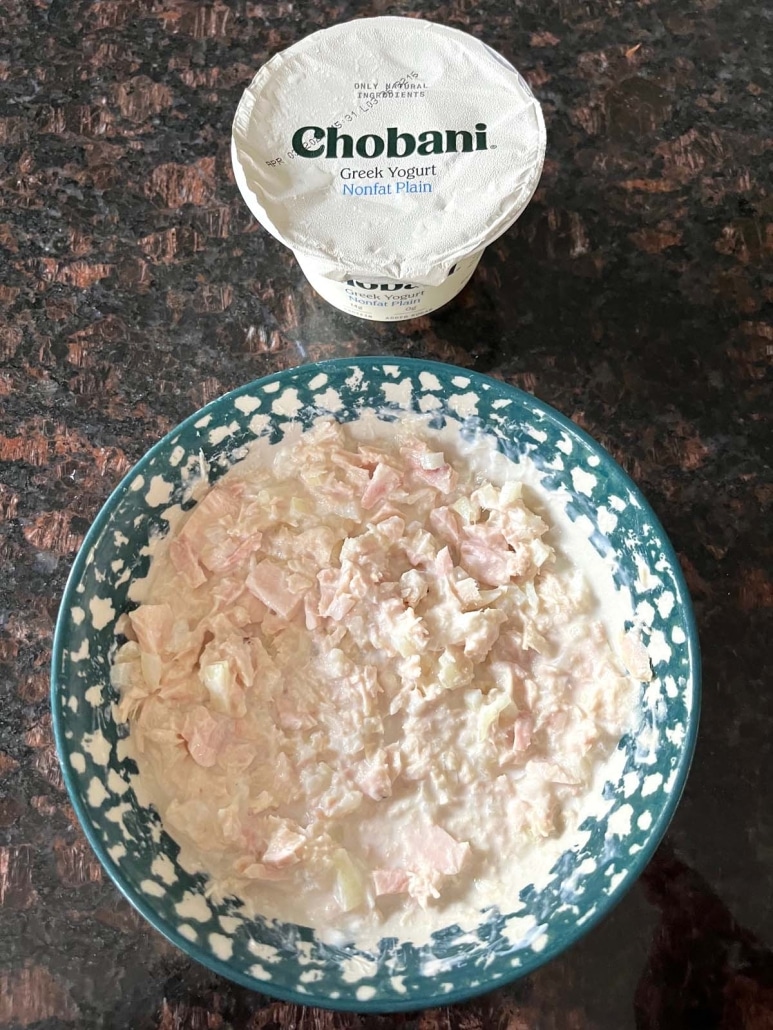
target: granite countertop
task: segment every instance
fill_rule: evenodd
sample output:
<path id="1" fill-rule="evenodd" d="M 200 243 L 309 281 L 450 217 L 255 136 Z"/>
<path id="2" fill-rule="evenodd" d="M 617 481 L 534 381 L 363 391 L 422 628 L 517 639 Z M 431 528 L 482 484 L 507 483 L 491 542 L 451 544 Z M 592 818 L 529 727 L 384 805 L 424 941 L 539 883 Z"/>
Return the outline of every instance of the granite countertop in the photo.
<path id="1" fill-rule="evenodd" d="M 771 390 L 773 255 L 770 24 L 760 0 L 406 0 L 392 4 L 349 0 L 3 0 L 0 85 L 0 1027 L 153 1028 L 496 1030 L 729 1030 L 773 1027 L 773 751 Z M 193 963 L 145 925 L 102 874 L 66 799 L 52 741 L 47 690 L 52 628 L 68 569 L 84 532 L 111 489 L 150 444 L 208 399 L 263 374 L 317 358 L 369 353 L 397 354 L 446 360 L 504 378 L 560 409 L 603 443 L 631 474 L 654 505 L 675 545 L 694 596 L 704 655 L 704 711 L 693 772 L 666 841 L 639 882 L 601 926 L 539 973 L 467 1005 L 412 1015 L 370 1018 L 298 1009 L 237 988 Z M 543 103 L 550 137 L 545 173 L 533 202 L 515 228 L 488 250 L 471 284 L 446 310 L 414 321 L 382 325 L 347 317 L 314 296 L 290 254 L 255 224 L 239 197 L 229 168 L 229 124 L 241 90 L 266 57 L 317 28 L 360 14 L 415 13 L 469 30 L 502 51 L 525 74 Z"/>

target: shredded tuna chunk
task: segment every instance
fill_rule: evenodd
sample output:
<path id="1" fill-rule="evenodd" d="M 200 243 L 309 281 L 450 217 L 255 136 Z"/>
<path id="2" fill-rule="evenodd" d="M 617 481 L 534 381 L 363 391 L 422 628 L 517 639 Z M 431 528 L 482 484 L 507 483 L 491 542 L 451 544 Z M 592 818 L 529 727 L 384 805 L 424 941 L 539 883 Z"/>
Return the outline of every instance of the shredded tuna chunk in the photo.
<path id="1" fill-rule="evenodd" d="M 380 801 L 392 796 L 392 774 L 386 750 L 382 748 L 378 750 L 372 759 L 364 761 L 359 768 L 355 776 L 355 781 L 362 792 L 375 801 Z"/>
<path id="2" fill-rule="evenodd" d="M 182 736 L 187 743 L 189 753 L 195 762 L 200 766 L 207 768 L 215 765 L 220 750 L 229 736 L 229 727 L 226 722 L 210 714 L 209 710 L 203 706 L 197 706 L 189 711 L 184 723 L 182 731 Z"/>
<path id="3" fill-rule="evenodd" d="M 169 556 L 176 570 L 181 573 L 190 587 L 195 588 L 206 582 L 206 575 L 201 566 L 191 545 L 189 538 L 181 537 L 171 541 L 169 545 Z"/>
<path id="4" fill-rule="evenodd" d="M 638 634 L 630 630 L 622 636 L 621 647 L 621 657 L 630 674 L 637 680 L 649 682 L 652 677 L 652 670 L 647 652 Z"/>
<path id="5" fill-rule="evenodd" d="M 284 619 L 288 619 L 292 617 L 303 600 L 303 594 L 294 592 L 290 587 L 289 578 L 281 567 L 266 558 L 252 569 L 246 580 L 246 585 L 251 592 L 271 610 Z"/>
<path id="6" fill-rule="evenodd" d="M 288 820 L 274 819 L 271 836 L 266 849 L 262 857 L 262 861 L 264 865 L 281 867 L 294 864 L 300 861 L 300 852 L 306 841 L 305 835 L 301 832 L 299 827 L 295 826 Z"/>
<path id="7" fill-rule="evenodd" d="M 373 873 L 373 879 L 376 894 L 380 896 L 392 894 L 398 894 L 407 893 L 409 889 L 409 876 L 406 870 L 400 869 L 376 869 Z"/>
<path id="8" fill-rule="evenodd" d="M 166 604 L 155 605 L 147 604 L 130 613 L 130 617 L 133 629 L 142 652 L 148 654 L 158 655 L 168 648 L 172 635 L 174 623 L 174 616 L 170 605 Z"/>
<path id="9" fill-rule="evenodd" d="M 362 506 L 367 511 L 373 508 L 392 494 L 402 484 L 402 475 L 386 463 L 380 462 L 375 468 L 365 491 L 362 496 Z"/>
<path id="10" fill-rule="evenodd" d="M 454 875 L 460 872 L 470 853 L 469 842 L 457 842 L 448 832 L 436 825 L 423 832 L 416 846 L 419 857 L 420 868 L 445 875 Z"/>

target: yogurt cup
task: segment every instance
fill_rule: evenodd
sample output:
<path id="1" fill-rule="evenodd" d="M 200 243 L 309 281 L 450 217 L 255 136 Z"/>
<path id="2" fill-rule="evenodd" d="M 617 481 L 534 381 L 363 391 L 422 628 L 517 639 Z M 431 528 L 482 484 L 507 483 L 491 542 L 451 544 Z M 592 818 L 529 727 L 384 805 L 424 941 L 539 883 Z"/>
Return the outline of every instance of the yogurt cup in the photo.
<path id="1" fill-rule="evenodd" d="M 307 279 L 325 300 L 351 314 L 376 321 L 395 321 L 427 314 L 451 300 L 470 279 L 486 246 L 507 230 L 524 210 L 539 181 L 545 154 L 545 128 L 540 106 L 519 73 L 490 47 L 459 30 L 412 18 L 382 17 L 351 21 L 315 33 L 273 57 L 260 69 L 241 97 L 233 124 L 231 152 L 236 182 L 250 210 L 268 231 L 293 251 Z"/>

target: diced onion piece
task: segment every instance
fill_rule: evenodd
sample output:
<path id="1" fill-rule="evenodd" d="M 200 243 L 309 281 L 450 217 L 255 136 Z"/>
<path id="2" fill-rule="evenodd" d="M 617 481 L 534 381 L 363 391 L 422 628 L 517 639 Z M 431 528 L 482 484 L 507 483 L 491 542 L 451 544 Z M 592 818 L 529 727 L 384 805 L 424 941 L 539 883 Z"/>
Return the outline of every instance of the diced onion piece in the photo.
<path id="1" fill-rule="evenodd" d="M 522 483 L 519 481 L 508 481 L 501 486 L 500 493 L 500 504 L 503 508 L 508 507 L 522 498 Z"/>
<path id="2" fill-rule="evenodd" d="M 472 495 L 472 501 L 477 504 L 482 508 L 488 510 L 494 510 L 499 508 L 500 504 L 500 491 L 489 482 L 485 482 L 483 486 L 474 491 Z"/>
<path id="3" fill-rule="evenodd" d="M 118 649 L 113 660 L 114 667 L 123 663 L 133 662 L 139 660 L 141 652 L 139 645 L 136 641 L 129 641 Z"/>
<path id="4" fill-rule="evenodd" d="M 140 663 L 143 677 L 148 686 L 155 690 L 159 687 L 162 668 L 162 662 L 159 655 L 142 652 L 140 658 Z"/>
<path id="5" fill-rule="evenodd" d="M 427 470 L 436 470 L 441 468 L 446 465 L 446 460 L 443 452 L 423 452 L 420 457 L 420 464 L 422 469 Z"/>
<path id="6" fill-rule="evenodd" d="M 440 656 L 438 663 L 438 680 L 445 689 L 451 690 L 466 686 L 470 683 L 473 671 L 473 664 L 470 659 L 462 655 L 455 655 L 446 649 Z"/>
<path id="7" fill-rule="evenodd" d="M 309 502 L 303 498 L 293 496 L 290 500 L 287 518 L 289 523 L 295 527 L 299 527 L 307 516 L 313 515 L 313 509 Z"/>
<path id="8" fill-rule="evenodd" d="M 552 556 L 553 550 L 541 540 L 538 539 L 531 542 L 530 547 L 532 559 L 535 566 L 539 567 Z"/>
<path id="9" fill-rule="evenodd" d="M 142 678 L 141 662 L 137 661 L 124 661 L 113 666 L 110 674 L 111 685 L 122 690 L 130 688 L 136 684 L 138 678 Z"/>
<path id="10" fill-rule="evenodd" d="M 540 654 L 545 654 L 548 650 L 548 645 L 546 640 L 536 629 L 533 623 L 529 619 L 525 620 L 522 641 L 522 647 L 526 650 L 533 650 Z"/>
<path id="11" fill-rule="evenodd" d="M 346 850 L 342 848 L 334 852 L 332 858 L 336 873 L 336 880 L 334 888 L 334 898 L 342 911 L 347 912 L 363 905 L 366 899 L 366 894 L 362 876 Z"/>
<path id="12" fill-rule="evenodd" d="M 225 660 L 202 666 L 199 677 L 209 693 L 212 710 L 234 717 L 239 717 L 245 715 L 245 706 L 243 692 L 239 686 L 235 683 L 229 663 Z"/>
<path id="13" fill-rule="evenodd" d="M 476 523 L 480 516 L 480 506 L 474 503 L 470 497 L 462 496 L 449 506 L 454 511 L 468 524 Z"/>
<path id="14" fill-rule="evenodd" d="M 480 740 L 484 740 L 488 738 L 491 726 L 497 722 L 503 711 L 509 707 L 512 703 L 511 699 L 506 693 L 497 691 L 492 691 L 488 695 L 489 699 L 486 704 L 482 706 L 478 718 L 478 736 Z"/>

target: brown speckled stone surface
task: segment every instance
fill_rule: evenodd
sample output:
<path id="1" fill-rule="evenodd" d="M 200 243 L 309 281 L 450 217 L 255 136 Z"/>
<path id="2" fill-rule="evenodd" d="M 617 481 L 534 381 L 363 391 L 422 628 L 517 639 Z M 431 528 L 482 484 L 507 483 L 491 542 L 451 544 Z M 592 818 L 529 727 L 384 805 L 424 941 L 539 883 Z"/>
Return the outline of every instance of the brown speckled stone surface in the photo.
<path id="1" fill-rule="evenodd" d="M 379 1030 L 699 1030 L 773 1027 L 773 774 L 771 385 L 773 265 L 770 12 L 761 0 L 371 0 L 278 0 L 0 0 L 0 1028 Z M 635 478 L 658 512 L 680 555 L 695 601 L 704 652 L 704 712 L 695 765 L 665 846 L 618 908 L 577 947 L 532 977 L 468 1005 L 409 1016 L 363 1018 L 297 1009 L 238 989 L 191 962 L 146 926 L 101 873 L 66 800 L 51 738 L 47 691 L 52 628 L 66 575 L 84 531 L 119 478 L 159 436 L 211 397 L 270 371 L 321 357 L 375 352 L 434 357 L 504 377 L 559 408 L 599 439 Z M 233 185 L 228 156 L 229 123 L 242 88 L 266 57 L 315 29 L 352 16 L 411 12 L 467 29 L 501 50 L 530 80 L 543 103 L 550 138 L 540 191 L 518 225 L 488 251 L 470 286 L 451 306 L 431 317 L 386 327 L 346 317 L 314 296 L 288 252 L 254 224 Z"/>

